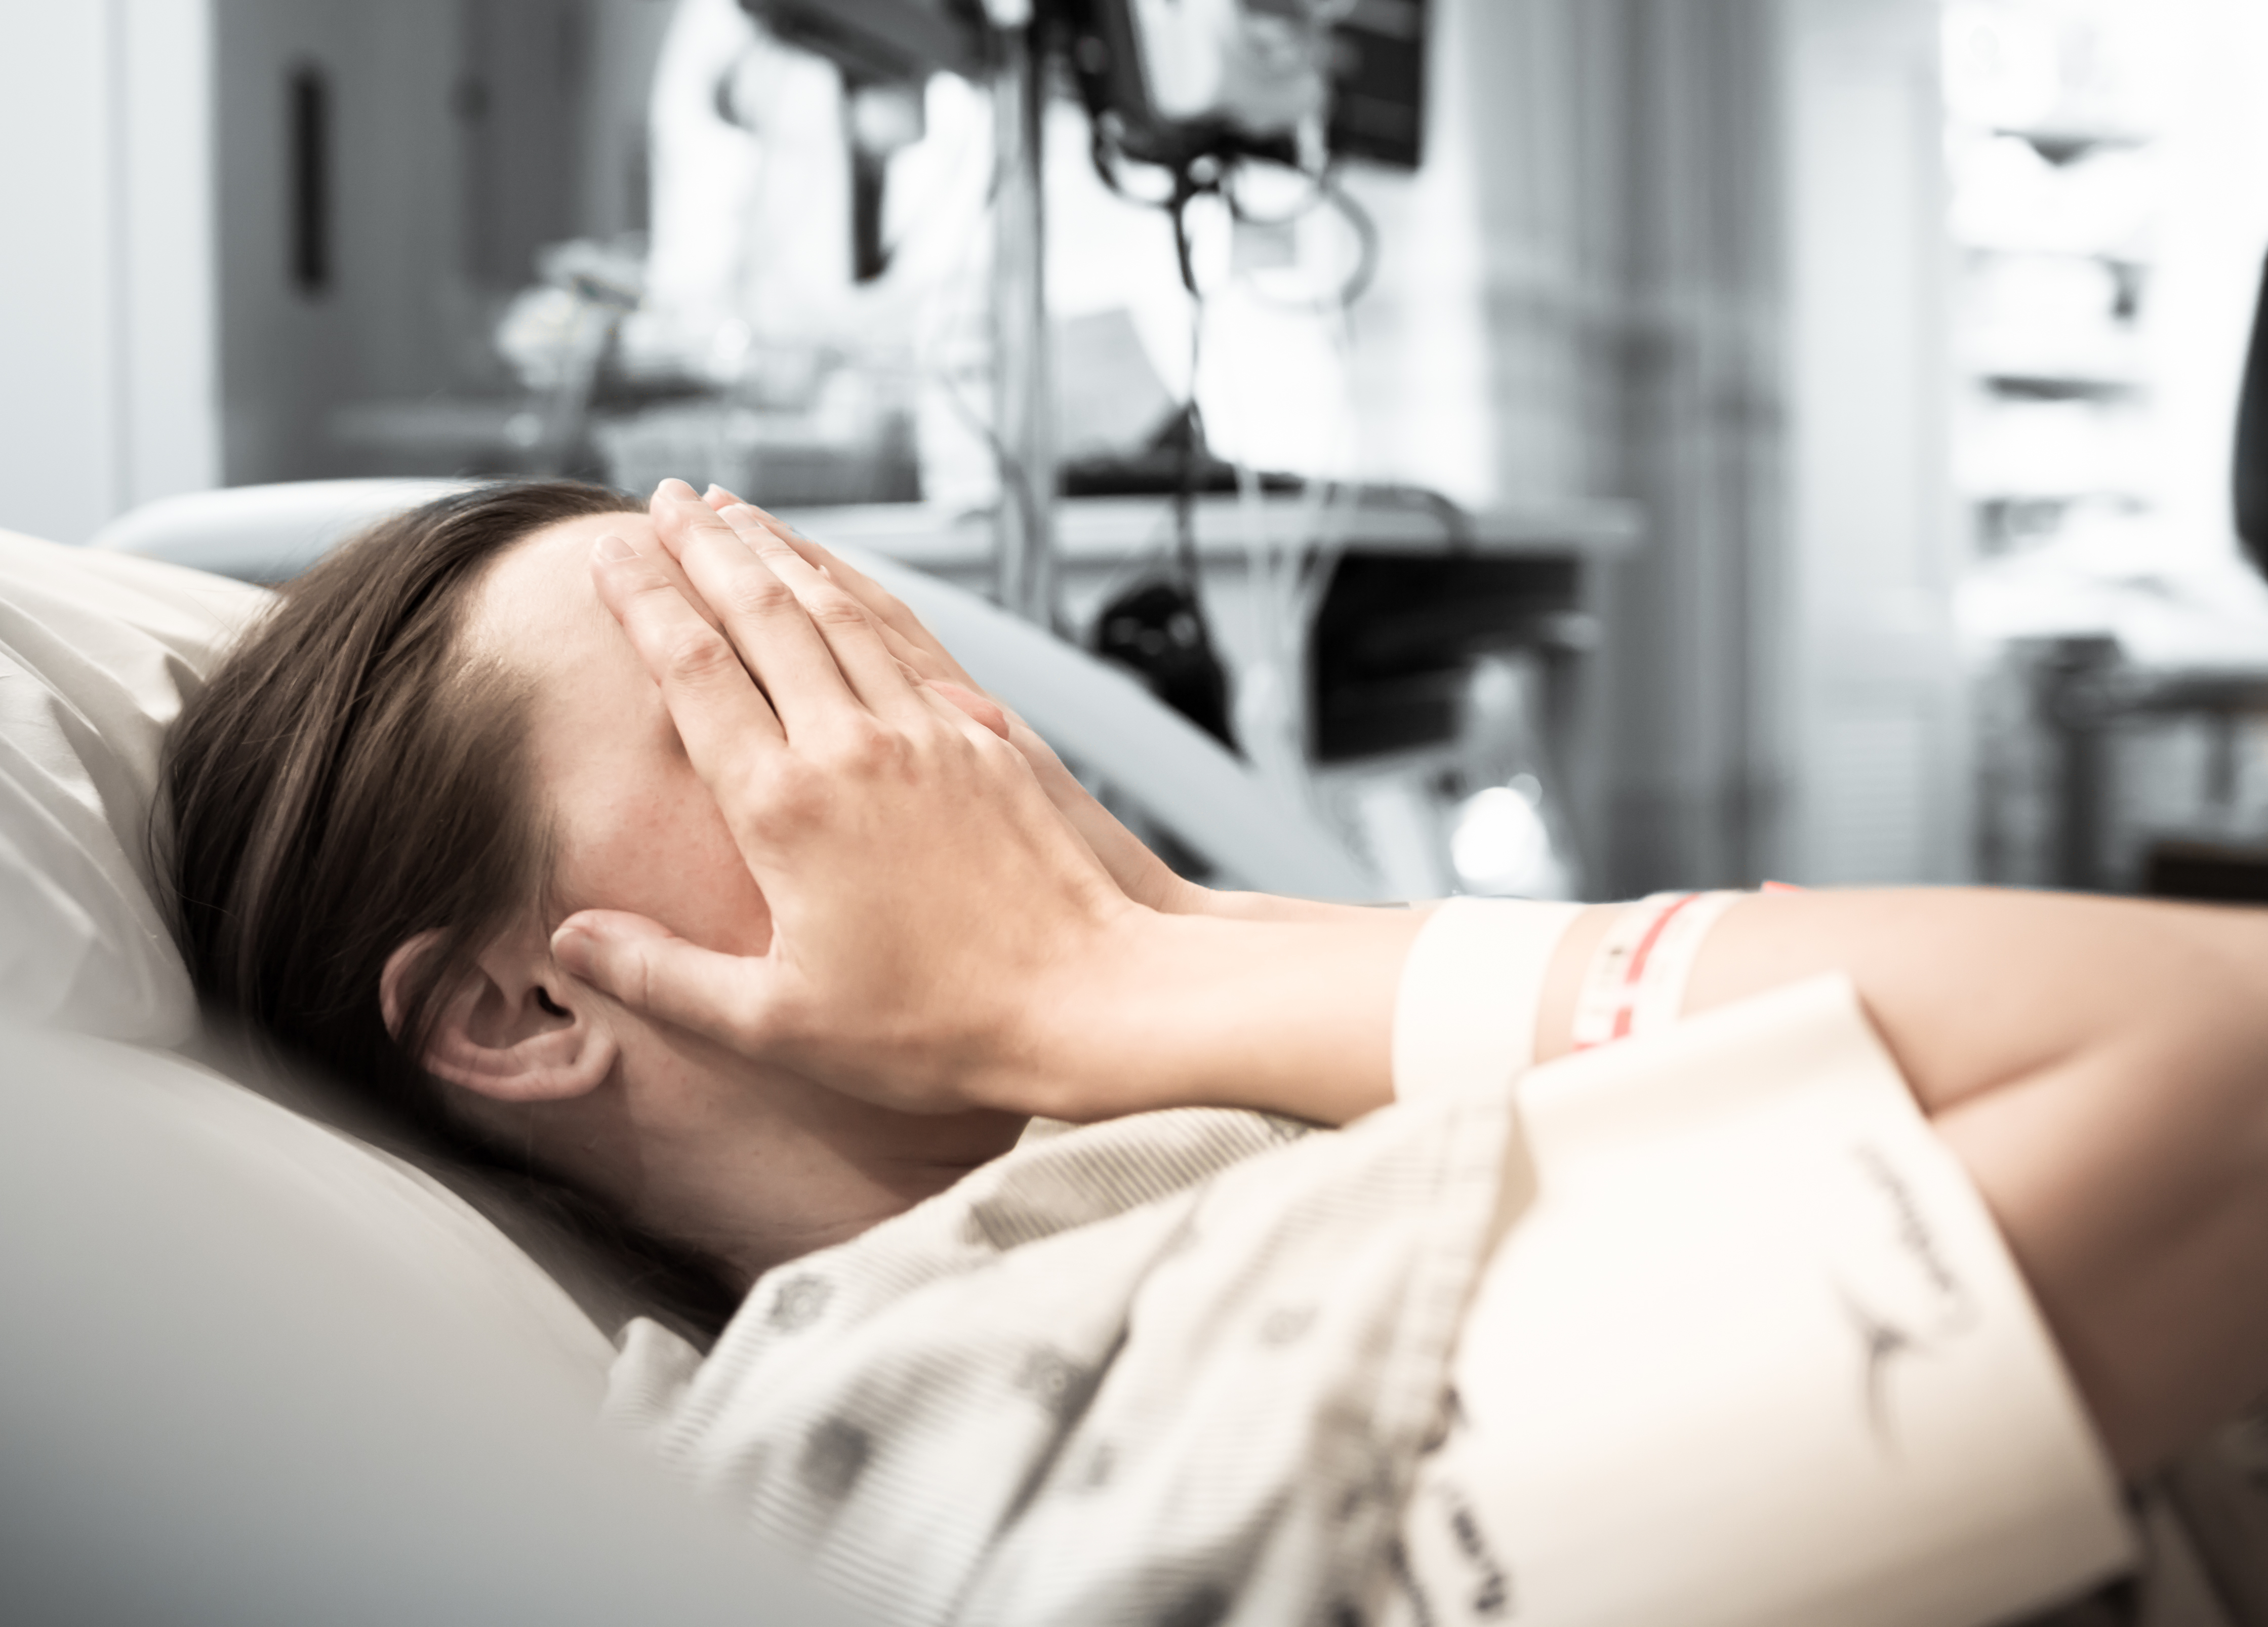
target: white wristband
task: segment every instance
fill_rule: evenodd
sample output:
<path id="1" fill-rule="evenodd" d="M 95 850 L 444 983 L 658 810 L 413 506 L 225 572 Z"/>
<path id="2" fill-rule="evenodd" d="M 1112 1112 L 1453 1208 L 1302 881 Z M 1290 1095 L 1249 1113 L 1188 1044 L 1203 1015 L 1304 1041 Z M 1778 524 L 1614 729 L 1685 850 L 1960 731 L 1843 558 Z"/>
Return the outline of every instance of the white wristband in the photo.
<path id="1" fill-rule="evenodd" d="M 1415 1099 L 1504 1083 L 1534 1064 L 1536 1011 L 1545 976 L 1560 940 L 1584 905 L 1467 898 L 1449 900 L 1436 908 L 1410 946 L 1399 984 L 1392 1045 L 1393 1083 L 1397 1099 Z"/>
<path id="2" fill-rule="evenodd" d="M 1572 1049 L 1579 1051 L 1663 1026 L 1679 1017 L 1690 971 L 1707 935 L 1727 909 L 1747 895 L 1733 891 L 1704 893 L 1672 892 L 1653 895 L 1622 908 L 1591 957 L 1580 986 L 1571 1026 Z"/>

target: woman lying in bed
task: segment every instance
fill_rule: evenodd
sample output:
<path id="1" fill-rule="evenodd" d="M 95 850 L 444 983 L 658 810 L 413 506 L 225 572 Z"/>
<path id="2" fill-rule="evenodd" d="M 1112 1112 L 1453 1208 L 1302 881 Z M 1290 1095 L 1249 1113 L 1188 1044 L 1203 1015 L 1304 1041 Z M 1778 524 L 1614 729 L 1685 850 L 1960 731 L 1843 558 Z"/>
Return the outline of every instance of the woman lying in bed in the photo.
<path id="1" fill-rule="evenodd" d="M 588 487 L 497 487 L 395 519 L 300 579 L 188 708 L 168 765 L 184 945 L 205 995 L 434 1135 L 504 1150 L 702 1261 L 747 1300 L 707 1357 L 644 1323 L 628 1337 L 613 1411 L 886 1615 L 912 1620 L 1984 1621 L 2096 1579 L 2126 1554 L 2110 1471 L 2143 1472 L 2263 1390 L 2268 1361 L 2268 920 L 2252 913 L 1992 892 L 1822 894 L 1587 908 L 1460 904 L 1431 913 L 1340 908 L 1194 888 L 1162 869 L 879 587 L 750 508 L 669 482 L 644 514 Z M 1679 1011 L 1712 1014 L 1509 1081 L 1528 1065 Z M 1035 1116 L 1093 1128 L 1027 1135 Z"/>

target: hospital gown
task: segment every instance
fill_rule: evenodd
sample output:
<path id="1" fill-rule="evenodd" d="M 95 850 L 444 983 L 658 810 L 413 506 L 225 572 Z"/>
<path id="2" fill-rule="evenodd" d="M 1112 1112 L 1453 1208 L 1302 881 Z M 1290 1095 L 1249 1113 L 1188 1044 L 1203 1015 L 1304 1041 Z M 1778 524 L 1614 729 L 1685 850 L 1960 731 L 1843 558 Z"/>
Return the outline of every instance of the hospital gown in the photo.
<path id="1" fill-rule="evenodd" d="M 1012 1153 L 855 1239 L 767 1272 L 706 1357 L 651 1322 L 631 1324 L 611 1382 L 608 1414 L 879 1620 L 913 1623 L 1973 1623 L 2077 1589 L 2129 1557 L 2114 1482 L 1991 1223 L 1869 1038 L 1846 986 L 1801 991 L 1514 1077 L 1526 1019 L 1487 1001 L 1488 922 L 1468 906 L 1425 936 L 1455 948 L 1459 974 L 1405 989 L 1396 1022 L 1464 1038 L 1421 1048 L 1453 1078 L 1396 1081 L 1407 1098 L 1332 1133 L 1243 1112 L 1192 1108 L 1032 1134 Z"/>

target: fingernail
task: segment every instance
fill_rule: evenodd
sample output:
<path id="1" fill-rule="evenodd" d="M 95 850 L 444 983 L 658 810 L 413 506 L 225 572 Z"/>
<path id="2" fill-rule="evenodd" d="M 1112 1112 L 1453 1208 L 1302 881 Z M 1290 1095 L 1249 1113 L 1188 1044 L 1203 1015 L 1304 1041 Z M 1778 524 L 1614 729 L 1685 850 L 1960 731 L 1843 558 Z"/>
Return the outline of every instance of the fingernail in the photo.
<path id="1" fill-rule="evenodd" d="M 703 500 L 709 500 L 718 496 L 725 494 L 724 490 L 718 484 L 711 483 L 703 494 Z"/>
<path id="2" fill-rule="evenodd" d="M 637 550 L 627 539 L 616 534 L 608 533 L 597 539 L 593 548 L 593 558 L 600 563 L 614 563 L 637 557 Z"/>
<path id="3" fill-rule="evenodd" d="M 570 923 L 559 926 L 551 936 L 549 946 L 553 958 L 568 970 L 580 975 L 588 970 L 596 949 L 596 941 L 583 926 Z"/>
<path id="4" fill-rule="evenodd" d="M 698 500 L 689 484 L 677 477 L 668 477 L 661 481 L 657 489 L 659 494 L 678 500 Z"/>

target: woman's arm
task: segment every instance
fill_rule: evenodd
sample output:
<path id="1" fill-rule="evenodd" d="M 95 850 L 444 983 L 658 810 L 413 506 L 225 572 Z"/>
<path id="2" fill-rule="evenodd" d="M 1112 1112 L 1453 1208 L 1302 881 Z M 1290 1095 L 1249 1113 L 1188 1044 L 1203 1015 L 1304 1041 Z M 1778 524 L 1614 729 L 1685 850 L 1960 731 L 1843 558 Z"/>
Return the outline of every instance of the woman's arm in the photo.
<path id="1" fill-rule="evenodd" d="M 2145 1470 L 2268 1390 L 2268 913 L 2127 900 L 1949 890 L 1762 896 L 1737 902 L 1700 948 L 1684 1009 L 1699 1011 L 1832 970 L 1850 976 L 1925 1112 L 1977 1185 L 2037 1300 L 2118 1465 Z M 1266 929 L 1221 922 L 1163 923 L 1182 931 L 1186 958 L 1134 965 L 1133 994 L 1101 995 L 1086 1031 L 1057 1040 L 1065 1069 L 1156 1068 L 1148 1086 L 1182 1099 L 1233 1101 L 1336 1122 L 1390 1097 L 1390 986 L 1408 940 L 1379 922 Z M 1538 1010 L 1539 1055 L 1565 1052 L 1580 976 L 1616 909 L 1600 906 L 1579 919 L 1557 951 Z"/>
<path id="2" fill-rule="evenodd" d="M 1395 987 L 1421 917 L 1363 909 L 1300 924 L 1167 913 L 1129 900 L 1042 796 L 1026 760 L 909 682 L 862 610 L 749 515 L 714 516 L 689 493 L 656 509 L 662 537 L 723 620 L 722 638 L 626 543 L 595 561 L 601 594 L 649 661 L 684 739 L 774 908 L 775 943 L 763 957 L 737 958 L 583 917 L 563 925 L 555 947 L 564 968 L 609 995 L 726 1045 L 899 1107 L 942 1110 L 973 1105 L 1086 1119 L 1189 1102 L 1251 1106 L 1337 1123 L 1389 1099 Z M 2122 1465 L 2147 1464 L 2268 1383 L 2268 915 L 2161 905 L 1986 892 L 1885 892 L 1758 898 L 1734 906 L 1701 949 L 1689 985 L 1688 1009 L 1720 1003 L 1830 969 L 1852 977 L 1915 1091 L 1992 1205 Z M 1542 1053 L 1565 1048 L 1576 984 L 1611 910 L 1589 910 L 1560 945 L 1542 998 Z"/>
<path id="3" fill-rule="evenodd" d="M 1847 972 L 1925 1110 L 1977 1184 L 2049 1321 L 2117 1461 L 2128 1470 L 2149 1467 L 2268 1390 L 2268 913 L 2124 900 L 1971 891 L 1778 896 L 1744 900 L 1720 922 L 1696 964 L 1686 1009 L 1699 1009 L 1828 968 Z M 1566 992 L 1575 974 L 1563 960 L 1547 1001 L 1545 1044 L 1565 1044 Z"/>

